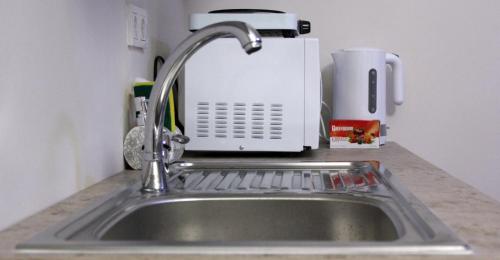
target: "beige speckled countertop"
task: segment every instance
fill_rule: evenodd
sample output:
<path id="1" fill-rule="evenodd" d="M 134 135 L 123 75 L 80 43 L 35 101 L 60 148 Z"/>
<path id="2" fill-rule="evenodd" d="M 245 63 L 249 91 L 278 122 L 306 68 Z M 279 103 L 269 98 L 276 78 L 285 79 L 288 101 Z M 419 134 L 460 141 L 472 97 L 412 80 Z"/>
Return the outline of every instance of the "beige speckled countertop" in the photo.
<path id="1" fill-rule="evenodd" d="M 204 154 L 190 154 L 191 160 L 249 160 L 265 159 L 286 161 L 295 160 L 340 161 L 375 160 L 381 161 L 392 173 L 399 177 L 400 181 L 444 222 L 472 247 L 475 255 L 467 256 L 337 256 L 333 255 L 321 256 L 284 256 L 266 255 L 241 256 L 221 255 L 128 255 L 98 254 L 52 255 L 16 254 L 14 249 L 16 244 L 28 239 L 37 233 L 66 218 L 71 214 L 83 208 L 102 196 L 139 179 L 139 172 L 126 171 L 109 178 L 78 193 L 14 225 L 0 233 L 0 259 L 165 259 L 248 259 L 252 258 L 273 259 L 419 259 L 485 259 L 500 258 L 500 203 L 484 195 L 480 192 L 427 162 L 395 143 L 389 143 L 379 150 L 365 150 L 349 149 L 333 151 L 327 148 L 296 154 L 248 154 L 244 158 L 221 154 L 209 158 Z"/>

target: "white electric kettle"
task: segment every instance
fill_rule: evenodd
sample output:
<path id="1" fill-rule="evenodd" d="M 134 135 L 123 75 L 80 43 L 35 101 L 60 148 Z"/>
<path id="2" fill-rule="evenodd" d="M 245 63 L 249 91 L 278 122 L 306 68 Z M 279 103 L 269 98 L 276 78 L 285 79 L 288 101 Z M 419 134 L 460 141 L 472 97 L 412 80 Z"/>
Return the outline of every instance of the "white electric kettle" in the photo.
<path id="1" fill-rule="evenodd" d="M 332 53 L 334 62 L 332 110 L 332 119 L 375 120 L 379 120 L 381 125 L 380 134 L 380 143 L 385 145 L 386 135 L 386 66 L 390 65 L 392 68 L 394 103 L 399 105 L 403 103 L 403 70 L 401 61 L 397 55 L 377 49 L 361 48 L 354 48 L 352 49 L 343 49 Z"/>

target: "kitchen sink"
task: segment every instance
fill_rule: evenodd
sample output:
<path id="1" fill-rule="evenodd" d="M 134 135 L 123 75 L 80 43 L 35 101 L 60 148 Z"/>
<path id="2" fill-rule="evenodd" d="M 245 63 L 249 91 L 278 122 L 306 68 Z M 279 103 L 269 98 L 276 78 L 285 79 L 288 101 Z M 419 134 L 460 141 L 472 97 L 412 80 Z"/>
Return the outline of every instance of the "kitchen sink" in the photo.
<path id="1" fill-rule="evenodd" d="M 54 226 L 16 247 L 21 252 L 53 253 L 60 252 L 167 253 L 222 254 L 463 254 L 471 254 L 470 248 L 397 181 L 395 177 L 378 162 L 366 162 L 230 163 L 178 163 L 172 166 L 175 173 L 169 180 L 170 192 L 162 194 L 141 193 L 139 183 L 120 191 L 115 192 L 64 222 Z"/>

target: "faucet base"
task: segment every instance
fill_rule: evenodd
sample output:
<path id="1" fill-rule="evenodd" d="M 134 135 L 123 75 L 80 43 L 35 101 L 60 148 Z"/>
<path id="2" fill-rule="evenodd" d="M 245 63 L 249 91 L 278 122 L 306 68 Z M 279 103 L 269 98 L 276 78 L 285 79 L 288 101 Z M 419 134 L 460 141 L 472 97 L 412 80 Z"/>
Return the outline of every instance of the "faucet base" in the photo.
<path id="1" fill-rule="evenodd" d="M 167 170 L 164 165 L 160 160 L 152 160 L 150 161 L 145 161 L 144 166 L 145 167 L 143 171 L 144 175 L 143 180 L 143 187 L 141 190 L 142 192 L 153 193 L 162 193 L 168 191 L 167 180 Z"/>

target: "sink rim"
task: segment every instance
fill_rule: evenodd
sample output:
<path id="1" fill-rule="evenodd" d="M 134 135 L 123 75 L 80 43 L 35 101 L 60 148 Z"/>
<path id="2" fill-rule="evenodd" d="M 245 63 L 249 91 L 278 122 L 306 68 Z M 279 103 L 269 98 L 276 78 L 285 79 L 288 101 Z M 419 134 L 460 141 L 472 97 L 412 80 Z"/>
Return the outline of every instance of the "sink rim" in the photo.
<path id="1" fill-rule="evenodd" d="M 91 218 L 98 221 L 106 218 L 98 217 L 117 205 L 133 204 L 141 200 L 154 201 L 176 196 L 186 197 L 201 196 L 221 196 L 214 194 L 172 192 L 166 195 L 159 195 L 143 194 L 139 192 L 140 183 L 136 183 L 124 189 L 111 193 L 100 200 L 69 218 L 36 235 L 31 239 L 15 247 L 19 253 L 134 253 L 201 254 L 263 254 L 403 254 L 407 255 L 418 254 L 438 254 L 455 255 L 472 254 L 470 247 L 464 242 L 448 227 L 443 223 L 426 207 L 398 181 L 396 177 L 381 164 L 375 161 L 364 162 L 312 162 L 276 163 L 257 162 L 260 167 L 281 167 L 285 165 L 291 167 L 372 167 L 383 184 L 392 195 L 391 199 L 401 211 L 401 221 L 419 225 L 428 225 L 430 230 L 436 233 L 434 237 L 418 240 L 401 239 L 409 237 L 407 232 L 401 238 L 391 242 L 379 241 L 329 242 L 314 241 L 290 242 L 268 241 L 264 243 L 252 242 L 239 242 L 218 244 L 205 242 L 199 243 L 171 243 L 167 245 L 159 243 L 136 241 L 129 242 L 123 241 L 66 241 L 66 235 L 77 230 L 74 226 L 76 222 Z M 386 196 L 370 195 L 354 193 L 345 194 L 329 193 L 314 193 L 314 196 L 349 196 L 358 198 L 362 196 L 382 201 Z M 178 165 L 182 167 L 211 167 L 225 165 L 219 162 L 201 162 Z M 277 194 L 264 192 L 259 194 L 239 193 L 230 195 L 239 196 L 268 196 Z M 242 163 L 231 163 L 231 168 L 247 166 L 253 166 L 249 161 Z M 305 196 L 303 194 L 280 192 L 279 195 L 290 196 Z M 396 226 L 396 223 L 391 215 L 384 211 L 391 219 Z"/>

